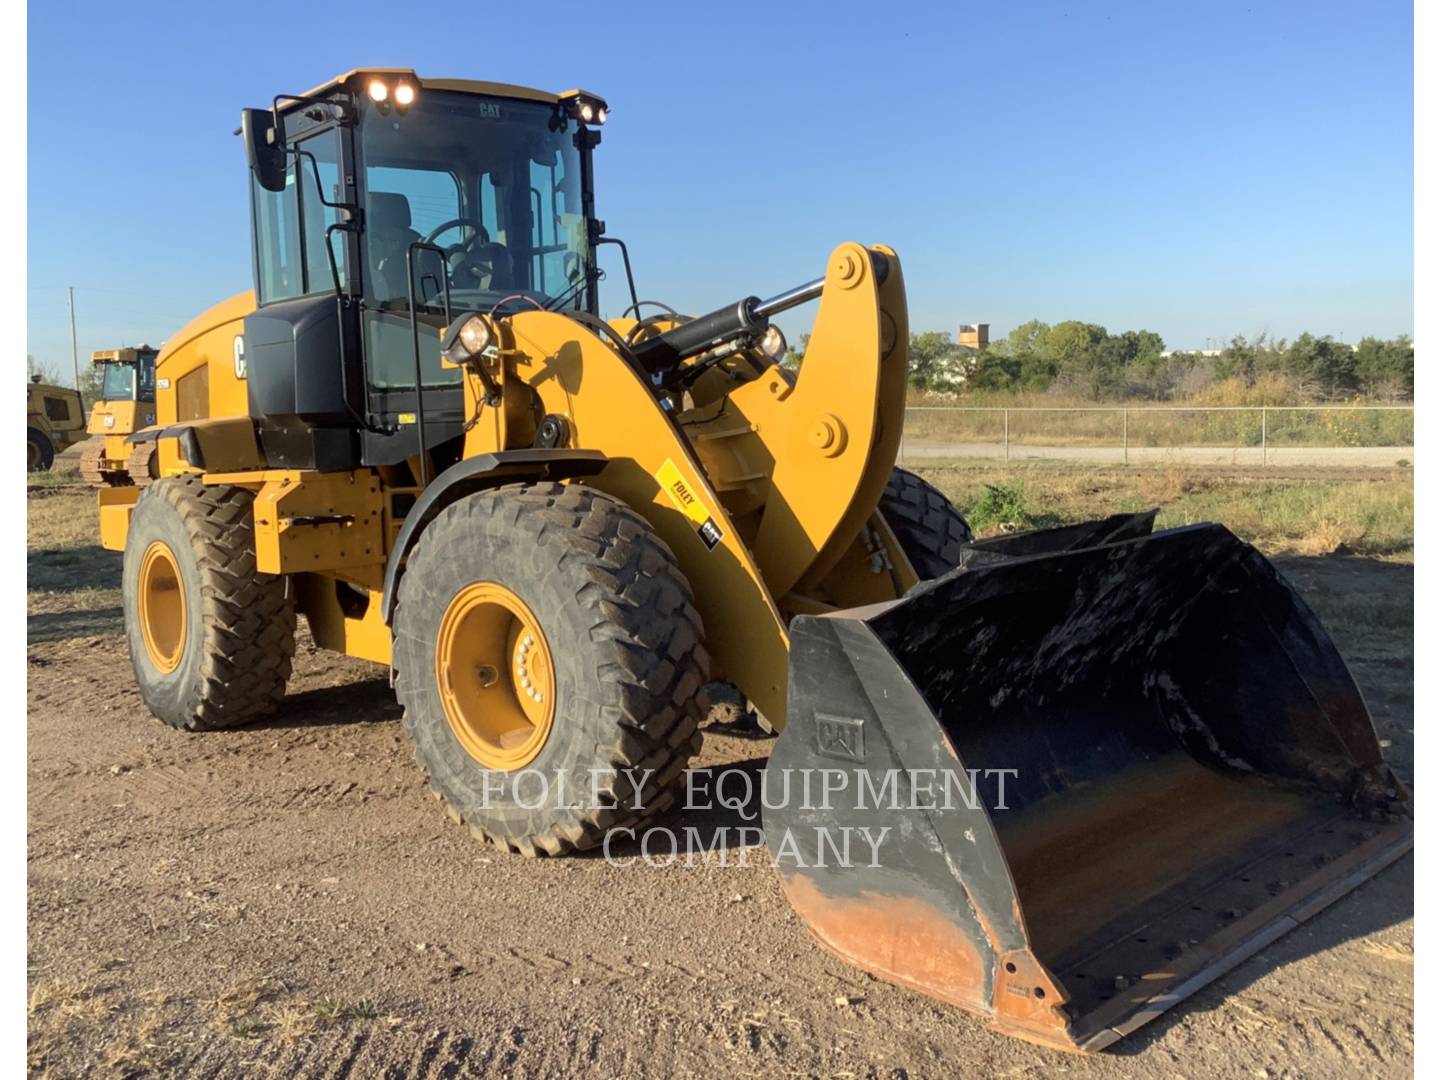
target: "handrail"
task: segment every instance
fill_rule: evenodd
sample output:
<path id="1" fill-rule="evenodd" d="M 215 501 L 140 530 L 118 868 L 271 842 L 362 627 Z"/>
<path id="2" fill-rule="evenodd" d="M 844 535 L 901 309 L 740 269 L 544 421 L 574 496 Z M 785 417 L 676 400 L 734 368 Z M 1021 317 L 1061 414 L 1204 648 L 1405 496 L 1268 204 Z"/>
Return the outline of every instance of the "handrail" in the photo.
<path id="1" fill-rule="evenodd" d="M 406 254 L 408 312 L 412 336 L 413 366 L 415 382 L 415 411 L 419 452 L 419 480 L 421 490 L 427 487 L 429 482 L 428 451 L 425 436 L 425 418 L 423 396 L 423 382 L 419 344 L 418 326 L 414 271 L 414 255 L 417 249 L 435 252 L 443 264 L 441 277 L 446 327 L 452 322 L 449 274 L 445 268 L 446 250 L 420 239 L 409 244 Z"/>

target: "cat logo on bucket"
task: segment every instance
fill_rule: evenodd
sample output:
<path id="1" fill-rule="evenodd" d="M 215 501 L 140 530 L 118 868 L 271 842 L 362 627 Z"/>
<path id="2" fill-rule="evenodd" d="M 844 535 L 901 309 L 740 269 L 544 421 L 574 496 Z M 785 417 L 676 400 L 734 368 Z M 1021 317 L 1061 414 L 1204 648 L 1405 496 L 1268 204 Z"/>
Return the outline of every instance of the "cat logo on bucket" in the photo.
<path id="1" fill-rule="evenodd" d="M 699 536 L 708 549 L 713 550 L 723 539 L 724 533 L 687 482 L 671 459 L 667 459 L 655 476 L 661 487 L 672 502 L 694 525 Z"/>

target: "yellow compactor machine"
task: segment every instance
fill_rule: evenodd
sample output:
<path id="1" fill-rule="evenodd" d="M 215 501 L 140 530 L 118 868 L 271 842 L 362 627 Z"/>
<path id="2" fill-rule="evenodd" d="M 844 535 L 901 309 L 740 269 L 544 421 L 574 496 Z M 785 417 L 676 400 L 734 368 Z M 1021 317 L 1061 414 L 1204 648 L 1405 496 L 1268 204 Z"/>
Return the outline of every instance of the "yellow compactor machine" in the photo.
<path id="1" fill-rule="evenodd" d="M 84 437 L 83 401 L 78 390 L 41 382 L 43 376 L 35 375 L 27 385 L 27 472 L 49 471 L 57 454 L 74 445 Z"/>
<path id="2" fill-rule="evenodd" d="M 159 473 L 155 441 L 129 443 L 128 436 L 155 423 L 155 363 L 158 351 L 147 344 L 132 347 L 94 351 L 90 359 L 101 371 L 99 396 L 92 406 L 86 430 L 91 438 L 81 453 L 80 472 L 83 479 L 94 486 L 148 485 Z"/>
<path id="3" fill-rule="evenodd" d="M 609 106 L 599 97 L 367 68 L 241 114 L 251 181 L 254 289 L 215 306 L 172 337 L 157 361 L 157 423 L 128 438 L 157 446 L 160 480 L 99 491 L 102 542 L 123 554 L 123 602 L 135 676 L 153 713 L 189 731 L 230 727 L 282 705 L 300 614 L 321 646 L 389 666 L 419 763 L 453 815 L 481 837 L 525 855 L 570 853 L 665 813 L 699 739 L 697 694 L 709 680 L 730 680 L 779 733 L 766 773 L 765 830 L 788 898 L 827 948 L 882 977 L 981 1014 L 1002 1031 L 1068 1049 L 1098 1049 L 1163 1010 L 1397 858 L 1410 844 L 1408 796 L 1384 763 L 1367 709 L 1323 627 L 1266 559 L 1216 524 L 1154 532 L 1150 513 L 973 543 L 962 517 L 932 486 L 895 467 L 904 408 L 908 331 L 901 262 L 889 247 L 841 243 L 813 282 L 690 317 L 636 296 L 627 253 L 596 216 L 594 159 Z M 786 370 L 775 314 L 819 301 L 801 373 Z M 629 285 L 621 317 L 601 320 L 598 248 L 618 245 Z M 870 829 L 879 849 L 838 859 L 836 830 Z M 541 799 L 521 782 L 539 775 L 566 797 Z"/>

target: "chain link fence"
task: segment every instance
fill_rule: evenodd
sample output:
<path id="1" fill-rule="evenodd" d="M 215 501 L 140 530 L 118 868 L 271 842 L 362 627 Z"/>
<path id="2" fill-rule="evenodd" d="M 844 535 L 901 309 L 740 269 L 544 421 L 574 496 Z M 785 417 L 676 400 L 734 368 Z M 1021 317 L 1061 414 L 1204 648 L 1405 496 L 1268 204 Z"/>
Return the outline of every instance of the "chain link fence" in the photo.
<path id="1" fill-rule="evenodd" d="M 1408 465 L 1413 463 L 1414 405 L 1316 405 L 1312 406 L 1118 406 L 978 407 L 916 406 L 907 407 L 900 457 L 901 462 L 970 458 L 998 458 L 1006 461 L 1045 459 L 1130 464 L 1179 462 L 1248 465 Z"/>

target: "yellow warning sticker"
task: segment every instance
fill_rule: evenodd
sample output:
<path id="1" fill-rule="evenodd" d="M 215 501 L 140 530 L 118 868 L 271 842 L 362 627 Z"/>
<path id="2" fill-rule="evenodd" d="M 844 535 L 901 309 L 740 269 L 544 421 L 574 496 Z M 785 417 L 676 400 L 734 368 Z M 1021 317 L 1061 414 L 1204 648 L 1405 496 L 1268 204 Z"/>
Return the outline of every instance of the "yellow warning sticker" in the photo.
<path id="1" fill-rule="evenodd" d="M 656 475 L 659 484 L 673 504 L 691 521 L 700 537 L 709 549 L 713 550 L 723 538 L 723 532 L 673 461 L 667 458 Z"/>

